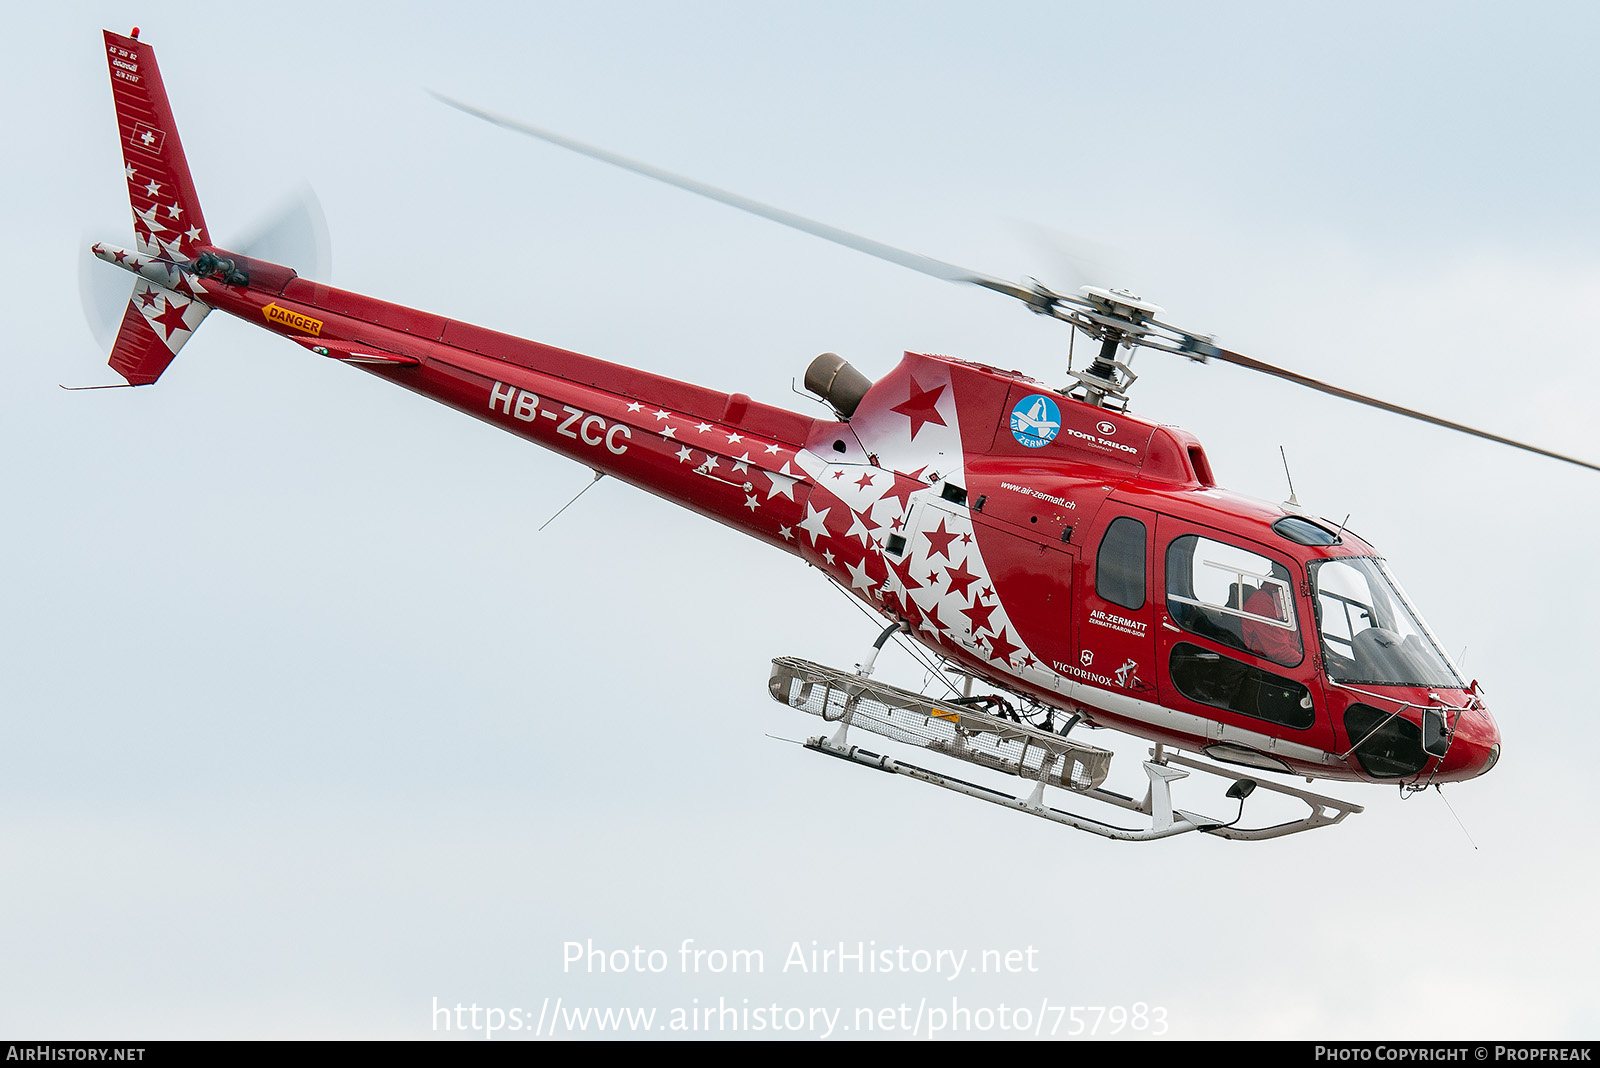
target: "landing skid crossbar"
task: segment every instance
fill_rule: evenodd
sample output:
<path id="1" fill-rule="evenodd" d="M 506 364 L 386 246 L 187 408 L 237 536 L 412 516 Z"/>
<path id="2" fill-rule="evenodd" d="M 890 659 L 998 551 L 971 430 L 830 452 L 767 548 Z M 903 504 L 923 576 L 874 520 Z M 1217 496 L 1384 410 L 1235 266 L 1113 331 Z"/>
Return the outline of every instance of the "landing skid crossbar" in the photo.
<path id="1" fill-rule="evenodd" d="M 1143 800 L 1137 800 L 1103 788 L 1112 752 L 965 707 L 952 707 L 920 694 L 812 662 L 787 657 L 775 659 L 768 687 L 774 699 L 840 725 L 833 738 L 813 737 L 804 742 L 807 749 L 861 766 L 888 772 L 1114 840 L 1147 841 L 1198 831 L 1234 840 L 1262 840 L 1336 824 L 1362 807 L 1289 786 L 1247 778 L 1244 774 L 1157 747 L 1143 767 L 1150 784 Z M 1301 800 L 1311 811 L 1300 819 L 1258 828 L 1243 827 L 1172 807 L 1171 784 L 1191 774 L 1185 768 Z M 1032 794 L 1024 798 L 848 744 L 851 726 L 1034 782 Z M 1047 785 L 1146 816 L 1150 826 L 1129 828 L 1086 817 L 1044 803 Z"/>

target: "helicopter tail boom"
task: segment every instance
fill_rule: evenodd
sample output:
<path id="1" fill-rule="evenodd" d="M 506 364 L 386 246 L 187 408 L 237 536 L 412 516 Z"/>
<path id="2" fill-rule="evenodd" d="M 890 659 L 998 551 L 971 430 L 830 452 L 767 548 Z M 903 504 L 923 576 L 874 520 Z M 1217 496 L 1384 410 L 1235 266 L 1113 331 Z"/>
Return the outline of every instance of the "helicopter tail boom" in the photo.
<path id="1" fill-rule="evenodd" d="M 756 401 L 741 393 L 730 394 L 303 279 L 285 266 L 209 249 L 177 272 L 183 281 L 201 287 L 217 309 L 282 336 L 314 354 L 347 363 L 626 482 L 790 551 L 797 551 L 796 532 L 807 517 L 808 477 L 798 458 L 827 422 Z"/>

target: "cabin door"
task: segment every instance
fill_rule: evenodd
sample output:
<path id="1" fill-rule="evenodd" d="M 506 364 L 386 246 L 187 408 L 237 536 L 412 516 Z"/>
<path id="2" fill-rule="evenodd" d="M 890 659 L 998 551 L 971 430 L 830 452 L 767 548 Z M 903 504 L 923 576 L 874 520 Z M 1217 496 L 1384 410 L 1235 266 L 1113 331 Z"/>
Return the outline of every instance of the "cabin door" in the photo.
<path id="1" fill-rule="evenodd" d="M 1162 516 L 1159 529 L 1162 559 L 1158 607 L 1161 704 L 1214 722 L 1210 737 L 1263 752 L 1315 757 L 1315 753 L 1295 753 L 1296 746 L 1324 752 L 1335 745 L 1316 668 L 1314 650 L 1305 639 L 1312 610 L 1299 564 L 1269 547 L 1200 526 Z"/>
<path id="2" fill-rule="evenodd" d="M 1108 501 L 1097 513 L 1086 537 L 1075 535 L 1073 540 L 1081 545 L 1083 581 L 1078 600 L 1078 651 L 1063 673 L 1081 682 L 1155 702 L 1157 698 L 1154 631 L 1156 624 L 1152 553 L 1156 530 L 1156 517 L 1152 512 Z"/>

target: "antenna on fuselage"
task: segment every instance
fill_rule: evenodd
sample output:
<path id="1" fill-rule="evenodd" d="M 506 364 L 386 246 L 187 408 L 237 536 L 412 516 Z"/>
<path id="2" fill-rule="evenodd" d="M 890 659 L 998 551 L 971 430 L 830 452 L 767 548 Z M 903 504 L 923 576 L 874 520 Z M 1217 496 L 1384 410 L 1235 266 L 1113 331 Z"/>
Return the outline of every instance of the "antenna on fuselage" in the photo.
<path id="1" fill-rule="evenodd" d="M 593 473 L 593 479 L 560 509 L 539 527 L 537 531 L 542 531 L 547 527 L 599 481 L 605 476 L 602 471 L 591 469 Z"/>
<path id="2" fill-rule="evenodd" d="M 1280 452 L 1290 491 L 1289 499 L 1284 503 L 1285 511 L 1298 512 L 1302 510 L 1298 501 L 1293 484 L 1284 446 L 1280 444 Z"/>

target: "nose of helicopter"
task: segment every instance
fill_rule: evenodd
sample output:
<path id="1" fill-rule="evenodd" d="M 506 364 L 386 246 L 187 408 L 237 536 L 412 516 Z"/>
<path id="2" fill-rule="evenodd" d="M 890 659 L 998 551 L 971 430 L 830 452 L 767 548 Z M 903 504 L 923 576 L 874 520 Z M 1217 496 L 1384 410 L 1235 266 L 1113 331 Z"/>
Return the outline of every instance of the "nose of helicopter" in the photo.
<path id="1" fill-rule="evenodd" d="M 1462 781 L 1483 775 L 1494 767 L 1501 755 L 1501 740 L 1497 725 L 1491 713 L 1480 702 L 1479 707 L 1465 710 L 1461 714 L 1450 749 L 1436 778 L 1443 781 Z"/>

